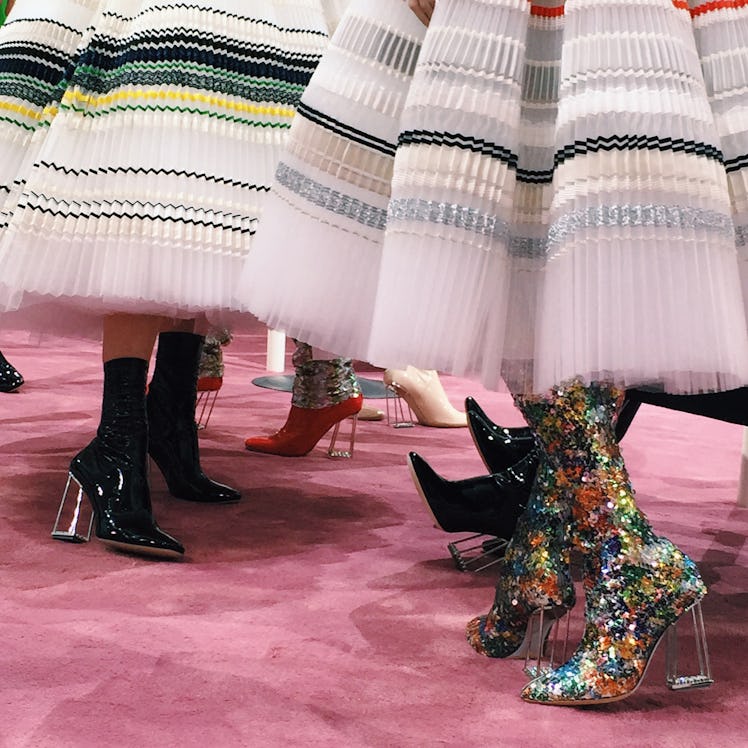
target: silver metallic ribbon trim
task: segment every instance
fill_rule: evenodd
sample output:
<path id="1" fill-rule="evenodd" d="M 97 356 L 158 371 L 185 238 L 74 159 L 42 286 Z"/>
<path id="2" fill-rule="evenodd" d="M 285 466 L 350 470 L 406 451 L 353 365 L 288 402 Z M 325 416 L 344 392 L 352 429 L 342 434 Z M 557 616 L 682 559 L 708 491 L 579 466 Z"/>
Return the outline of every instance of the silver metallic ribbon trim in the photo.
<path id="1" fill-rule="evenodd" d="M 276 173 L 277 182 L 303 199 L 326 211 L 342 216 L 371 228 L 384 231 L 386 225 L 387 213 L 385 209 L 373 206 L 321 184 L 283 163 L 279 163 Z"/>

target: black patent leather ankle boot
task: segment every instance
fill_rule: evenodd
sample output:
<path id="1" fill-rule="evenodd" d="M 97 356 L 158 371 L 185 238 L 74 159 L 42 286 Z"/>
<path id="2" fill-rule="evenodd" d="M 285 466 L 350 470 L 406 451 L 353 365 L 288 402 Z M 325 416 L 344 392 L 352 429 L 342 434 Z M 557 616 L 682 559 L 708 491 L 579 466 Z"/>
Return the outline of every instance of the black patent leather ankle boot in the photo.
<path id="1" fill-rule="evenodd" d="M 469 429 L 475 445 L 487 469 L 492 473 L 499 473 L 523 459 L 535 450 L 535 440 L 529 427 L 511 428 L 502 427 L 492 421 L 472 397 L 466 397 L 465 404 Z"/>
<path id="2" fill-rule="evenodd" d="M 472 397 L 467 397 L 465 403 L 469 429 L 475 445 L 487 469 L 492 473 L 500 473 L 529 456 L 537 454 L 535 441 L 530 427 L 507 428 L 494 423 Z M 639 408 L 639 402 L 636 397 L 636 393 L 627 392 L 616 426 L 616 436 L 619 441 L 623 438 Z"/>
<path id="3" fill-rule="evenodd" d="M 148 389 L 147 404 L 149 431 L 148 452 L 164 476 L 170 493 L 178 499 L 216 504 L 237 502 L 241 495 L 234 489 L 211 480 L 201 470 L 195 413 L 198 369 L 203 338 L 192 333 L 160 333 L 153 377 Z"/>
<path id="4" fill-rule="evenodd" d="M 176 539 L 161 530 L 156 524 L 152 511 L 147 472 L 147 443 L 148 435 L 145 406 L 145 392 L 147 364 L 144 360 L 133 358 L 119 358 L 104 363 L 104 390 L 100 425 L 92 442 L 73 458 L 70 465 L 70 474 L 88 497 L 93 507 L 95 535 L 103 542 L 119 550 L 141 554 L 179 559 L 184 553 L 184 548 Z"/>
<path id="5" fill-rule="evenodd" d="M 0 351 L 0 392 L 12 392 L 21 386 L 24 382 L 22 375 L 10 364 Z"/>
<path id="6" fill-rule="evenodd" d="M 421 497 L 432 515 L 437 526 L 449 533 L 467 532 L 491 535 L 508 540 L 512 536 L 519 516 L 525 508 L 537 472 L 537 462 L 532 454 L 502 473 L 449 482 L 440 476 L 415 451 L 408 454 L 408 462 L 414 483 Z"/>

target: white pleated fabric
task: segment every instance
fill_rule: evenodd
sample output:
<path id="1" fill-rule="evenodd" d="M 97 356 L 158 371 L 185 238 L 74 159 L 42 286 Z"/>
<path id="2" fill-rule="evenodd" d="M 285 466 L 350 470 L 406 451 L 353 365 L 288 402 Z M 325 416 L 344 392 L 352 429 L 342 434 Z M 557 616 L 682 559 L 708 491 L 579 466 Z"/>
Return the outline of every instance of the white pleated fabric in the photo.
<path id="1" fill-rule="evenodd" d="M 503 378 L 514 392 L 540 392 L 567 380 L 610 381 L 622 386 L 654 386 L 678 393 L 713 391 L 744 385 L 748 379 L 748 338 L 744 297 L 748 227 L 748 7 L 744 0 L 698 1 L 526 0 L 439 0 L 411 82 L 385 73 L 344 32 L 367 19 L 376 26 L 375 3 L 354 2 L 332 43 L 330 66 L 324 60 L 303 101 L 316 101 L 313 126 L 300 119 L 278 173 L 278 200 L 248 265 L 252 280 L 245 299 L 260 317 L 313 343 L 389 366 L 415 365 L 461 374 L 474 374 L 492 388 Z M 383 162 L 366 136 L 378 136 L 390 146 L 395 139 L 385 122 L 397 113 L 405 85 L 409 90 L 402 114 L 384 233 L 380 213 L 366 212 L 382 206 L 371 194 L 385 195 L 383 174 L 369 167 Z M 393 1 L 381 15 L 378 38 L 419 39 Z M 255 287 L 282 272 L 272 298 L 252 299 Z M 326 90 L 346 91 L 347 107 L 322 94 Z M 300 265 L 294 284 L 285 282 L 290 263 Z M 339 63 L 345 55 L 363 63 L 352 69 Z M 372 303 L 369 284 L 376 277 L 379 288 Z M 376 244 L 385 235 L 378 263 Z"/>
<path id="2" fill-rule="evenodd" d="M 152 313 L 180 317 L 228 310 L 299 99 L 344 8 L 346 0 L 54 0 L 17 0 L 13 14 L 0 35 L 0 309 L 28 311 L 41 325 L 62 326 L 67 318 L 114 312 Z"/>
<path id="3" fill-rule="evenodd" d="M 239 285 L 239 301 L 269 325 L 301 340 L 314 340 L 316 346 L 362 359 L 367 355 L 400 119 L 412 78 L 425 29 L 402 0 L 353 0 L 304 94 L 266 206 L 265 219 Z"/>

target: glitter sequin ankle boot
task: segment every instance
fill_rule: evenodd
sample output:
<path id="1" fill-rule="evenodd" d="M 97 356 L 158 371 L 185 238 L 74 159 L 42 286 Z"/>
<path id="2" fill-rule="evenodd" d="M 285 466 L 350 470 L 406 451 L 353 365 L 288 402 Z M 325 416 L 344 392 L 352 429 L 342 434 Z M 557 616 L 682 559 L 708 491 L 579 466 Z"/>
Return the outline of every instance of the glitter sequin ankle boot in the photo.
<path id="1" fill-rule="evenodd" d="M 363 403 L 360 387 L 350 359 L 337 358 L 328 360 L 313 360 L 311 347 L 299 342 L 293 357 L 296 373 L 293 388 L 291 409 L 286 422 L 280 430 L 267 437 L 251 437 L 245 440 L 246 450 L 284 456 L 303 456 L 310 452 L 324 435 L 333 427 L 333 437 L 327 453 L 332 457 L 351 457 L 354 449 L 356 420 Z M 353 418 L 349 449 L 345 450 L 335 450 L 340 422 L 349 417 Z"/>
<path id="2" fill-rule="evenodd" d="M 536 407 L 544 416 L 534 424 L 539 443 L 553 466 L 557 485 L 563 484 L 571 504 L 573 542 L 585 556 L 585 631 L 581 642 L 568 662 L 541 675 L 526 686 L 521 695 L 526 701 L 560 705 L 583 705 L 615 701 L 630 695 L 641 681 L 651 654 L 666 630 L 703 597 L 706 590 L 694 563 L 667 539 L 656 536 L 646 518 L 636 506 L 626 469 L 614 433 L 614 423 L 621 396 L 620 391 L 601 385 L 586 387 L 577 382 L 555 388 L 548 396 L 525 402 L 530 410 Z"/>
<path id="3" fill-rule="evenodd" d="M 569 555 L 571 547 L 568 535 L 570 507 L 564 485 L 558 480 L 545 456 L 541 452 L 537 475 L 526 509 L 520 516 L 502 562 L 494 603 L 488 615 L 475 618 L 468 624 L 466 633 L 469 644 L 479 653 L 491 657 L 525 657 L 528 653 L 542 645 L 542 641 L 533 643 L 526 634 L 531 615 L 542 607 L 551 613 L 545 619 L 551 623 L 574 605 L 574 591 L 569 571 Z M 548 634 L 546 630 L 541 633 L 541 640 Z"/>

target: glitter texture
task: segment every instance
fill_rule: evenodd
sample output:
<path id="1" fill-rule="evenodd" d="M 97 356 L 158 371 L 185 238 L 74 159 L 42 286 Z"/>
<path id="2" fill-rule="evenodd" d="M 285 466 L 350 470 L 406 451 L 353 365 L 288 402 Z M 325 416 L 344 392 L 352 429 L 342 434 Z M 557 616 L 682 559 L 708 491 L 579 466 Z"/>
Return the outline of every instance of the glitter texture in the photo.
<path id="1" fill-rule="evenodd" d="M 292 405 L 306 409 L 319 409 L 338 404 L 361 394 L 361 389 L 350 359 L 338 358 L 327 360 L 314 360 L 311 346 L 297 342 L 297 346 L 292 358 L 295 369 L 295 376 L 292 395 Z"/>
<path id="2" fill-rule="evenodd" d="M 223 329 L 219 330 L 215 330 L 206 336 L 202 347 L 198 373 L 198 377 L 222 378 L 224 374 L 224 368 L 222 347 L 229 344 L 231 341 L 232 337 L 228 330 Z"/>
<path id="3" fill-rule="evenodd" d="M 557 485 L 556 477 L 546 457 L 541 451 L 536 480 L 526 508 L 519 519 L 503 560 L 493 606 L 487 616 L 477 617 L 468 623 L 466 635 L 469 643 L 476 651 L 490 657 L 507 657 L 517 651 L 523 642 L 529 619 L 534 609 L 551 606 L 566 610 L 574 605 L 574 590 L 569 574 L 569 559 L 570 543 L 568 529 L 570 506 L 567 492 Z"/>
<path id="4" fill-rule="evenodd" d="M 565 664 L 534 679 L 521 694 L 526 701 L 563 705 L 591 704 L 620 699 L 630 694 L 640 682 L 650 656 L 664 631 L 707 592 L 694 563 L 667 539 L 655 535 L 647 519 L 636 506 L 629 478 L 613 431 L 623 392 L 604 385 L 583 386 L 579 381 L 556 387 L 545 397 L 524 399 L 520 405 L 548 459 L 555 489 L 567 497 L 571 510 L 571 541 L 584 555 L 585 633 L 576 651 Z"/>

